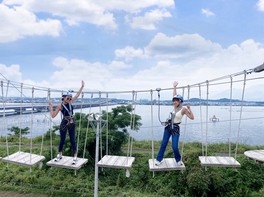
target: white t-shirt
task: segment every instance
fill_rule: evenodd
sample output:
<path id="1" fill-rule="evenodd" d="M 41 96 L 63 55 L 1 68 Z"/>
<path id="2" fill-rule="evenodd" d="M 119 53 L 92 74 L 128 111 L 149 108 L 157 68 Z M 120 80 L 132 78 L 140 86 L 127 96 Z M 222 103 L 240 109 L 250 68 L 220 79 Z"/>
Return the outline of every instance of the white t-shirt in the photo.
<path id="1" fill-rule="evenodd" d="M 177 111 L 175 115 L 175 110 L 172 111 L 170 115 L 170 119 L 174 118 L 173 119 L 173 124 L 181 123 L 183 115 L 182 116 L 182 111 L 183 107 L 178 111 Z"/>

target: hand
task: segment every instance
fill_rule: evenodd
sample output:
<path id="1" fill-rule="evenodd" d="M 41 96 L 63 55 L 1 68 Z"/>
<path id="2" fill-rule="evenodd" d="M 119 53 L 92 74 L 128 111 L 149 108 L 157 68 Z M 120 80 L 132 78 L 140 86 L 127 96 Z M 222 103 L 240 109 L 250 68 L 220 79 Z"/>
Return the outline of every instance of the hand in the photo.
<path id="1" fill-rule="evenodd" d="M 52 106 L 52 102 L 50 100 L 48 103 L 51 108 Z"/>
<path id="2" fill-rule="evenodd" d="M 178 81 L 174 81 L 173 86 L 176 87 L 178 86 Z"/>
<path id="3" fill-rule="evenodd" d="M 190 109 L 190 105 L 189 102 L 186 106 L 189 111 Z"/>
<path id="4" fill-rule="evenodd" d="M 85 84 L 83 80 L 81 82 L 81 87 L 84 87 Z"/>

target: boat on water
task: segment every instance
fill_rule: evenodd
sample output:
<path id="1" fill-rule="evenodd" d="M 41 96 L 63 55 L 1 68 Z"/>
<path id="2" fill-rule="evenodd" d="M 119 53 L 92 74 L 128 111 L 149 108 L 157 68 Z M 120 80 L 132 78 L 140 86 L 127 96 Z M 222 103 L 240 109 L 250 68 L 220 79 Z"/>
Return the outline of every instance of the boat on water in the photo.
<path id="1" fill-rule="evenodd" d="M 17 114 L 18 113 L 14 110 L 10 109 L 11 110 L 7 110 L 3 111 L 5 110 L 0 110 L 0 117 L 3 117 L 5 113 L 5 116 L 9 116 Z"/>
<path id="2" fill-rule="evenodd" d="M 38 111 L 35 109 L 32 110 L 32 108 L 26 108 L 23 112 L 22 110 L 22 114 L 29 114 L 33 112 L 33 113 L 37 113 Z"/>
<path id="3" fill-rule="evenodd" d="M 217 118 L 214 114 L 212 118 L 210 118 L 211 123 L 212 122 L 219 122 L 219 118 Z"/>

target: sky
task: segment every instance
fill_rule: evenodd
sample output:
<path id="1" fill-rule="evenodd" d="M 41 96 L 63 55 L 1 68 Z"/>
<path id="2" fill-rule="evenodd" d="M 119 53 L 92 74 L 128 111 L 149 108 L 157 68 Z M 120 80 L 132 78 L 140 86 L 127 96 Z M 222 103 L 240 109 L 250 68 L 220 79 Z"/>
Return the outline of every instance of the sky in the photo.
<path id="1" fill-rule="evenodd" d="M 10 80 L 35 85 L 66 90 L 71 89 L 78 90 L 81 80 L 85 80 L 85 90 L 117 91 L 122 90 L 134 90 L 163 88 L 172 87 L 173 80 L 178 80 L 180 86 L 196 83 L 256 67 L 264 62 L 264 0 L 136 0 L 132 1 L 116 0 L 48 0 L 43 1 L 33 0 L 5 0 L 0 2 L 0 73 Z M 264 81 L 260 81 L 253 83 L 249 83 L 247 98 L 253 100 L 262 100 L 264 94 L 258 90 Z M 228 87 L 220 87 L 214 90 L 213 96 L 223 97 L 228 95 Z M 238 93 L 242 89 L 240 84 Z"/>

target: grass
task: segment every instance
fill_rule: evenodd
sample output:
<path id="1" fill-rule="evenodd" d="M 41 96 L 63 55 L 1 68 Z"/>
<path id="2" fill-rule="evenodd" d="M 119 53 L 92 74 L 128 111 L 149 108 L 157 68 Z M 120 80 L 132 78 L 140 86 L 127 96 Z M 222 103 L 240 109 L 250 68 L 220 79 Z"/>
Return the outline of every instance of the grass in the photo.
<path id="1" fill-rule="evenodd" d="M 218 179 L 223 181 L 221 177 L 233 177 L 238 180 L 243 180 L 242 174 L 254 172 L 257 169 L 257 174 L 251 177 L 253 183 L 255 178 L 261 179 L 257 175 L 261 176 L 262 171 L 264 175 L 264 168 L 252 161 L 248 161 L 243 154 L 245 150 L 260 149 L 264 149 L 264 146 L 259 146 L 239 145 L 238 150 L 239 157 L 237 158 L 242 165 L 241 169 L 209 169 L 205 171 L 200 166 L 198 158 L 202 153 L 202 144 L 198 142 L 186 143 L 184 146 L 184 152 L 183 159 L 187 168 L 183 173 L 175 172 L 155 173 L 155 179 L 152 178 L 152 174 L 148 168 L 148 159 L 151 158 L 151 141 L 134 141 L 133 146 L 133 155 L 136 159 L 131 170 L 131 179 L 126 179 L 124 170 L 108 169 L 99 170 L 99 196 L 137 196 L 142 197 L 168 195 L 166 188 L 174 187 L 174 183 L 165 181 L 174 179 L 179 185 L 171 196 L 177 196 L 177 192 L 181 193 L 190 192 L 193 190 L 196 192 L 203 189 L 201 183 L 197 183 L 196 176 L 204 177 L 204 179 L 209 181 L 203 184 L 210 184 L 211 180 L 216 186 Z M 71 170 L 55 168 L 50 168 L 44 164 L 50 159 L 50 152 L 49 141 L 45 141 L 45 145 L 43 149 L 43 154 L 46 158 L 42 169 L 34 168 L 31 174 L 27 167 L 10 164 L 8 166 L 4 163 L 0 161 L 0 190 L 5 191 L 15 191 L 21 193 L 25 193 L 44 194 L 48 196 L 61 196 L 65 197 L 84 196 L 93 196 L 94 174 L 94 161 L 91 161 L 77 172 L 77 176 L 74 176 L 74 172 Z M 208 145 L 208 155 L 228 154 L 228 144 L 222 143 Z M 171 144 L 169 144 L 166 153 L 165 157 L 173 157 L 173 153 L 171 149 Z M 0 156 L 6 156 L 6 146 L 0 146 Z M 9 149 L 10 155 L 18 150 L 18 146 L 11 146 Z M 160 141 L 154 141 L 155 151 L 156 155 L 160 145 Z M 33 147 L 32 153 L 40 154 L 40 147 Z M 22 150 L 28 152 L 30 150 L 28 146 L 23 146 Z M 235 149 L 235 144 L 230 144 L 233 154 Z M 122 147 L 126 150 L 127 144 Z M 258 195 L 258 190 L 256 189 L 255 194 Z M 56 149 L 56 143 L 54 143 L 54 149 Z M 195 174 L 200 172 L 199 176 Z M 255 188 L 257 183 L 254 182 Z M 263 181 L 262 183 L 258 183 L 264 185 Z M 256 188 L 262 187 L 260 185 Z"/>

